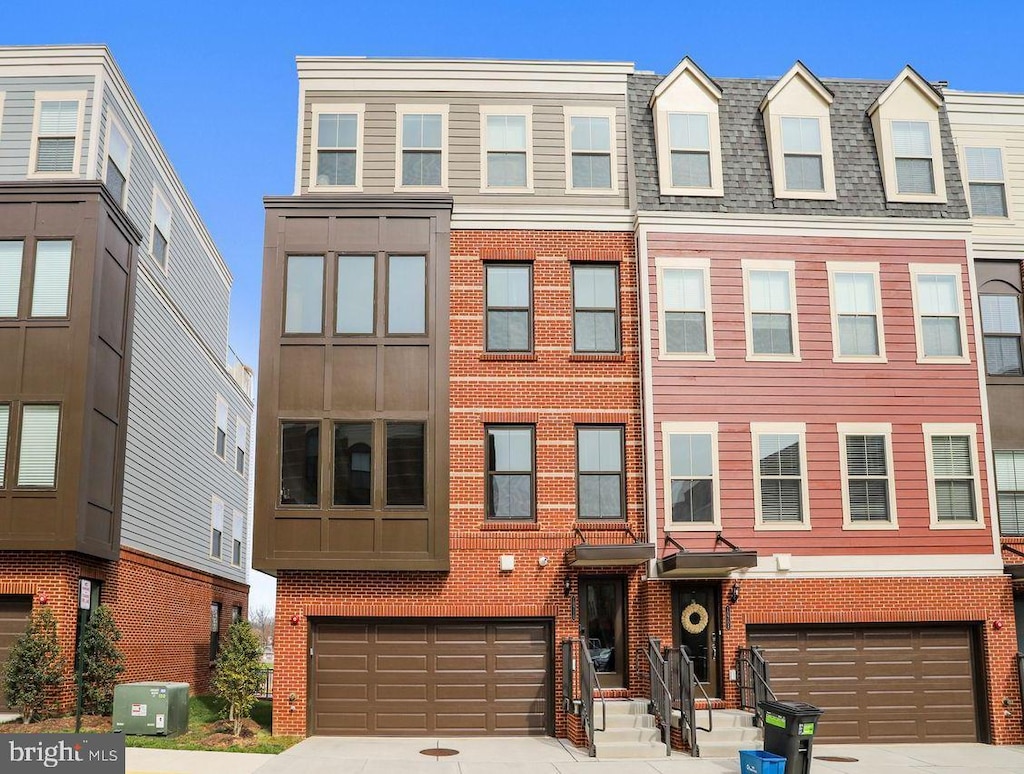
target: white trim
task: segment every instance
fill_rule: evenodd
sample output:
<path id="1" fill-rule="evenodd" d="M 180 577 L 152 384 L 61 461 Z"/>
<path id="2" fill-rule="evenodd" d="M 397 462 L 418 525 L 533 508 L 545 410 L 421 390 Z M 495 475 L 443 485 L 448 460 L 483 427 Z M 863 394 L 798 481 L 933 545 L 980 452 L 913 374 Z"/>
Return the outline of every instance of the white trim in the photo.
<path id="1" fill-rule="evenodd" d="M 214 445 L 213 450 L 216 457 L 224 461 L 228 461 L 228 455 L 229 441 L 228 430 L 230 422 L 230 404 L 218 393 L 215 394 L 215 424 Z M 221 430 L 224 434 L 225 438 L 223 455 L 217 452 L 217 444 L 218 434 Z M 224 423 L 221 425 L 220 419 L 222 407 L 223 409 Z M 232 467 L 234 467 L 234 460 L 231 460 Z"/>
<path id="2" fill-rule="evenodd" d="M 751 422 L 750 428 L 752 455 L 753 491 L 755 520 L 754 531 L 807 531 L 811 529 L 811 512 L 809 496 L 806 437 L 806 423 L 797 423 Z M 759 441 L 760 434 L 789 434 L 798 436 L 801 473 L 800 477 L 802 505 L 801 511 L 802 518 L 801 522 L 763 522 L 760 486 L 761 477 L 759 462 L 760 458 Z"/>
<path id="3" fill-rule="evenodd" d="M 174 217 L 174 212 L 167 199 L 160 190 L 159 186 L 154 183 L 151 201 L 150 217 L 149 221 L 150 231 L 147 235 L 149 244 L 148 254 L 153 261 L 165 276 L 169 275 L 171 244 L 171 233 Z M 156 211 L 157 199 L 161 202 L 169 214 L 167 229 L 168 233 L 164 234 L 161 228 L 161 233 L 166 241 L 166 249 L 165 260 L 162 264 L 154 254 L 153 235 L 153 229 L 159 228 L 156 222 Z"/>
<path id="4" fill-rule="evenodd" d="M 786 87 L 795 77 L 800 77 L 826 105 L 832 105 L 835 96 L 827 89 L 813 72 L 798 59 L 794 64 L 770 89 L 760 103 L 759 110 L 763 111 Z"/>
<path id="5" fill-rule="evenodd" d="M 649 102 L 649 107 L 654 107 L 656 102 L 666 91 L 670 90 L 672 86 L 684 73 L 689 74 L 710 94 L 717 100 L 721 99 L 722 93 L 718 85 L 687 55 L 656 87 Z"/>
<path id="6" fill-rule="evenodd" d="M 131 162 L 133 147 L 131 136 L 126 130 L 111 106 L 107 112 L 107 127 L 105 139 L 103 159 L 102 180 L 106 182 L 108 169 L 111 162 L 110 144 L 113 131 L 115 127 L 124 139 L 128 147 L 127 158 L 124 171 L 119 168 L 125 179 L 122 195 L 122 199 L 119 203 L 122 208 L 126 206 L 130 176 Z"/>
<path id="7" fill-rule="evenodd" d="M 898 523 L 895 473 L 892 444 L 892 423 L 836 423 L 840 454 L 840 476 L 842 493 L 843 530 L 898 530 Z M 849 495 L 849 477 L 847 456 L 846 437 L 851 435 L 880 436 L 884 437 L 887 472 L 887 483 L 889 503 L 889 522 L 854 522 L 851 517 Z"/>
<path id="8" fill-rule="evenodd" d="M 508 205 L 492 205 L 466 204 L 457 198 L 452 212 L 452 229 L 480 230 L 501 229 L 587 231 L 604 231 L 633 232 L 635 220 L 633 212 L 628 208 L 617 206 L 555 206 L 543 208 Z"/>
<path id="9" fill-rule="evenodd" d="M 880 287 L 880 264 L 875 262 L 826 261 L 828 280 L 831 328 L 833 351 L 833 363 L 887 363 L 882 299 Z M 878 346 L 878 354 L 873 356 L 843 355 L 840 348 L 840 336 L 837 305 L 835 295 L 835 276 L 837 274 L 868 274 L 872 276 L 874 290 L 876 331 Z"/>
<path id="10" fill-rule="evenodd" d="M 888 101 L 905 81 L 910 80 L 922 93 L 925 97 L 933 103 L 936 109 L 941 108 L 942 100 L 927 81 L 907 64 L 872 104 L 868 109 L 868 116 L 872 115 Z"/>
<path id="11" fill-rule="evenodd" d="M 749 213 L 730 214 L 639 210 L 635 216 L 636 226 L 648 226 L 650 231 L 668 233 L 686 233 L 773 236 L 816 236 L 901 239 L 967 239 L 971 233 L 971 224 L 969 220 L 911 218 L 805 215 L 781 217 L 777 214 Z"/>
<path id="12" fill-rule="evenodd" d="M 722 518 L 721 513 L 721 481 L 718 444 L 718 422 L 661 422 L 662 450 L 662 485 L 664 530 L 666 534 L 673 532 L 695 532 L 721 531 Z M 713 522 L 678 523 L 672 522 L 670 515 L 672 499 L 671 490 L 671 448 L 670 439 L 671 435 L 709 435 L 711 441 L 713 500 Z"/>
<path id="13" fill-rule="evenodd" d="M 565 176 L 565 190 L 567 194 L 582 195 L 615 195 L 619 194 L 618 151 L 618 133 L 617 108 L 613 106 L 573 106 L 563 107 L 564 129 Z M 610 188 L 574 188 L 572 177 L 571 120 L 575 117 L 606 117 L 609 121 L 609 142 Z"/>
<path id="14" fill-rule="evenodd" d="M 223 562 L 225 538 L 225 521 L 227 514 L 228 503 L 223 499 L 216 495 L 211 495 L 211 514 L 210 529 L 208 547 L 208 554 L 211 559 Z M 220 532 L 220 549 L 218 554 L 213 554 L 214 534 L 215 531 Z M 217 515 L 218 503 L 220 507 L 219 529 Z"/>
<path id="15" fill-rule="evenodd" d="M 1007 153 L 1004 145 L 997 144 L 981 139 L 977 141 L 966 138 L 961 135 L 957 143 L 957 148 L 960 166 L 963 172 L 963 180 L 968 207 L 971 212 L 972 219 L 986 225 L 1007 225 L 1014 220 L 1012 208 L 1012 197 L 1008 182 Z M 1003 188 L 1003 197 L 1006 214 L 1001 216 L 989 215 L 976 215 L 973 211 L 973 205 L 970 190 L 971 179 L 967 159 L 967 153 L 968 149 L 983 150 L 999 150 L 1000 156 L 1002 178 L 999 182 Z M 993 184 L 998 181 L 976 181 L 981 184 Z"/>
<path id="16" fill-rule="evenodd" d="M 534 192 L 534 177 L 533 164 L 534 160 L 533 137 L 533 105 L 491 105 L 479 105 L 480 122 L 480 194 L 513 194 Z M 525 120 L 526 187 L 502 186 L 489 186 L 487 156 L 489 150 L 487 143 L 487 119 L 492 116 L 522 116 Z"/>
<path id="17" fill-rule="evenodd" d="M 6 92 L 0 89 L 0 137 L 2 137 L 4 120 L 4 107 Z"/>
<path id="18" fill-rule="evenodd" d="M 742 272 L 744 311 L 744 321 L 747 361 L 796 362 L 801 361 L 798 317 L 798 309 L 795 276 L 795 261 L 751 259 L 742 259 Z M 749 273 L 749 271 L 784 271 L 788 273 L 789 281 L 791 329 L 793 352 L 789 354 L 754 354 L 753 347 L 752 314 L 750 298 Z"/>
<path id="19" fill-rule="evenodd" d="M 961 271 L 961 264 L 934 264 L 910 263 L 908 267 L 910 276 L 916 345 L 917 349 L 917 363 L 922 364 L 964 364 L 970 362 L 969 342 L 967 335 Z M 940 275 L 953 276 L 956 281 L 957 312 L 959 320 L 959 332 L 961 343 L 961 356 L 925 356 L 917 287 L 919 275 Z"/>
<path id="20" fill-rule="evenodd" d="M 986 529 L 981 486 L 981 472 L 979 461 L 977 443 L 977 426 L 969 423 L 923 423 L 922 430 L 925 452 L 929 504 L 930 528 L 943 530 L 972 529 Z M 938 520 L 935 490 L 935 480 L 932 445 L 932 437 L 938 435 L 963 436 L 969 437 L 976 520 L 969 522 L 946 522 Z"/>
<path id="21" fill-rule="evenodd" d="M 798 114 L 792 110 L 777 116 L 769 106 L 764 115 L 773 185 L 773 193 L 776 198 L 809 200 L 833 200 L 837 199 L 830 119 L 827 109 L 819 114 Z M 818 124 L 819 141 L 821 150 L 817 156 L 822 164 L 823 186 L 821 190 L 812 190 L 790 189 L 786 180 L 785 151 L 782 128 L 782 121 L 787 118 L 814 119 Z M 800 154 L 810 156 L 816 154 Z"/>
<path id="22" fill-rule="evenodd" d="M 448 188 L 449 138 L 449 104 L 400 104 L 395 106 L 396 115 L 395 136 L 395 192 L 446 192 Z M 404 139 L 404 115 L 441 115 L 441 186 L 418 186 L 402 184 Z"/>
<path id="23" fill-rule="evenodd" d="M 655 261 L 658 311 L 658 331 L 659 337 L 658 360 L 686 360 L 709 361 L 715 360 L 711 286 L 710 276 L 711 272 L 710 259 L 691 257 L 657 257 Z M 666 351 L 665 303 L 663 289 L 663 274 L 666 269 L 698 270 L 702 272 L 705 300 L 705 353 L 675 353 Z"/>
<path id="24" fill-rule="evenodd" d="M 716 107 L 714 111 L 692 110 L 655 110 L 657 156 L 660 193 L 664 195 L 722 197 L 724 193 L 719 112 Z M 670 121 L 671 115 L 691 115 L 705 115 L 708 120 L 708 130 L 710 183 L 709 187 L 683 186 L 675 185 L 673 177 L 672 154 L 674 149 L 671 143 Z"/>
<path id="25" fill-rule="evenodd" d="M 309 192 L 362 192 L 363 167 L 365 148 L 364 122 L 365 104 L 314 103 L 311 107 L 310 162 L 308 188 Z M 318 120 L 321 114 L 355 115 L 357 120 L 355 152 L 355 176 L 353 185 L 318 185 L 316 181 L 319 147 Z"/>
<path id="26" fill-rule="evenodd" d="M 90 118 L 90 136 L 87 151 L 87 158 L 86 179 L 98 179 L 100 169 L 102 165 L 99 153 L 100 139 L 98 130 L 101 122 L 103 105 L 104 73 L 103 69 L 98 69 L 95 76 L 93 86 L 93 103 L 92 114 Z"/>
<path id="27" fill-rule="evenodd" d="M 81 177 L 81 154 L 84 136 L 85 103 L 88 97 L 88 91 L 35 91 L 35 97 L 28 166 L 26 178 L 31 179 L 73 179 Z M 41 103 L 49 101 L 73 101 L 78 102 L 78 110 L 72 170 L 65 172 L 35 172 L 38 154 L 38 145 L 40 138 Z"/>
<path id="28" fill-rule="evenodd" d="M 652 345 L 650 335 L 640 335 L 641 355 L 640 361 L 642 398 L 641 403 L 642 418 L 641 422 L 644 476 L 643 483 L 645 519 L 648 539 L 654 541 L 658 533 L 659 518 L 656 507 L 657 485 L 655 459 L 655 431 L 654 427 Z M 648 246 L 648 228 L 638 224 L 637 235 L 639 272 L 636 287 L 640 317 L 640 331 L 649 329 L 651 315 L 649 285 L 650 265 Z M 649 578 L 657 577 L 657 557 L 648 561 L 647 572 Z"/>
<path id="29" fill-rule="evenodd" d="M 800 578 L 857 577 L 1005 577 L 1001 558 L 996 554 L 924 554 L 824 555 L 818 556 L 792 555 L 791 562 L 792 569 L 788 571 L 778 571 L 774 553 L 759 556 L 757 566 L 737 577 L 776 578 L 796 579 Z"/>
<path id="30" fill-rule="evenodd" d="M 300 78 L 299 87 L 298 112 L 296 136 L 295 171 L 294 177 L 293 194 L 297 196 L 302 195 L 302 164 L 305 133 L 304 121 L 306 101 L 306 89 Z"/>

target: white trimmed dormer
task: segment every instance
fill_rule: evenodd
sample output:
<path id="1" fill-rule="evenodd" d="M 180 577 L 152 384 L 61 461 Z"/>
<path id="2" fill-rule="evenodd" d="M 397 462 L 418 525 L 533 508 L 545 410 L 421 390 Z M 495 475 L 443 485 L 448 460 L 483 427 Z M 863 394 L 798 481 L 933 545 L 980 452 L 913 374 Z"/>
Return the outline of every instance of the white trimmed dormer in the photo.
<path id="1" fill-rule="evenodd" d="M 942 203 L 946 201 L 946 195 L 939 118 L 943 97 L 908 64 L 868 109 L 874 131 L 887 201 L 895 202 L 917 202 Z"/>
<path id="2" fill-rule="evenodd" d="M 661 195 L 708 196 L 723 196 L 722 158 L 719 119 L 719 104 L 722 94 L 721 89 L 687 56 L 655 89 L 650 102 L 654 118 L 660 189 Z"/>
<path id="3" fill-rule="evenodd" d="M 763 116 L 775 198 L 834 200 L 836 195 L 830 116 L 830 109 L 834 96 L 802 62 L 798 61 L 766 94 L 759 107 Z"/>

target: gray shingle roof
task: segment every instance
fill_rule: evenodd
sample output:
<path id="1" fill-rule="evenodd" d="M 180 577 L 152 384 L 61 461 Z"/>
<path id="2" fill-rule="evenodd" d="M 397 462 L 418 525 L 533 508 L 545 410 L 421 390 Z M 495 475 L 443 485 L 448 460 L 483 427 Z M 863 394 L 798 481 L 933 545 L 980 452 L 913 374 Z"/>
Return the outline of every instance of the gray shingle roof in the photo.
<path id="1" fill-rule="evenodd" d="M 947 195 L 946 204 L 887 203 L 868 109 L 889 82 L 825 80 L 821 81 L 836 96 L 830 110 L 837 196 L 835 201 L 780 199 L 774 197 L 763 118 L 758 105 L 776 81 L 761 79 L 716 79 L 723 92 L 719 107 L 722 148 L 724 197 L 664 196 L 660 195 L 652 110 L 648 107 L 652 93 L 664 77 L 640 73 L 629 77 L 629 115 L 638 209 L 649 211 L 693 211 L 731 213 L 790 213 L 825 215 L 968 219 L 969 215 L 945 108 L 940 108 L 940 126 Z"/>

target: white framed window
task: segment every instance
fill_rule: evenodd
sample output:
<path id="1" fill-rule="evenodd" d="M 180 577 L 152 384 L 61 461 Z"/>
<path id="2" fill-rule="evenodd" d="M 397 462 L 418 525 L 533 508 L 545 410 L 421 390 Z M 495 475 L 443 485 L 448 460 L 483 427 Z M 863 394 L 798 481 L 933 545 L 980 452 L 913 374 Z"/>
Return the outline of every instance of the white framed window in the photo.
<path id="1" fill-rule="evenodd" d="M 171 231 L 172 211 L 167 199 L 154 187 L 153 193 L 151 219 L 152 225 L 150 251 L 153 258 L 166 275 L 169 264 L 169 251 Z"/>
<path id="2" fill-rule="evenodd" d="M 918 363 L 969 363 L 967 352 L 967 334 L 964 310 L 961 268 L 958 264 L 910 264 L 910 269 L 918 359 Z"/>
<path id="3" fill-rule="evenodd" d="M 0 242 L 0 318 L 18 318 L 20 311 L 20 291 L 22 280 L 24 242 L 19 240 L 5 240 Z"/>
<path id="4" fill-rule="evenodd" d="M 747 348 L 747 360 L 771 360 L 800 361 L 795 278 L 795 264 L 791 261 L 744 260 L 742 264 L 745 302 L 745 324 Z"/>
<path id="5" fill-rule="evenodd" d="M 844 529 L 897 529 L 896 493 L 891 441 L 892 427 L 889 423 L 864 424 L 856 423 L 837 423 L 840 452 L 840 476 L 842 486 Z"/>
<path id="6" fill-rule="evenodd" d="M 34 488 L 55 488 L 56 482 L 61 408 L 59 404 L 27 404 L 22 407 L 17 483 L 17 487 Z"/>
<path id="7" fill-rule="evenodd" d="M 108 111 L 107 138 L 107 149 L 104 176 L 105 184 L 118 203 L 123 207 L 126 201 L 127 185 L 130 172 L 131 145 L 128 134 L 112 111 Z"/>
<path id="8" fill-rule="evenodd" d="M 225 517 L 226 505 L 224 500 L 214 494 L 211 501 L 211 542 L 210 553 L 211 557 L 220 560 L 223 556 L 223 542 L 225 526 Z"/>
<path id="9" fill-rule="evenodd" d="M 1007 218 L 1009 214 L 1006 192 L 1004 163 L 1002 149 L 997 147 L 964 147 L 964 155 L 972 217 Z"/>
<path id="10" fill-rule="evenodd" d="M 9 441 L 10 413 L 10 404 L 0 404 L 0 489 L 6 488 L 6 473 L 7 453 Z"/>
<path id="11" fill-rule="evenodd" d="M 242 552 L 245 518 L 245 514 L 241 511 L 234 509 L 232 516 L 232 534 L 231 557 L 231 563 L 236 566 L 240 566 L 242 562 Z"/>
<path id="12" fill-rule="evenodd" d="M 979 295 L 986 373 L 991 376 L 1024 376 L 1024 363 L 1022 359 L 1021 336 L 1022 332 L 1021 317 L 1021 295 L 1001 293 L 1002 294 L 984 293 Z"/>
<path id="13" fill-rule="evenodd" d="M 934 195 L 936 191 L 934 163 L 934 151 L 931 136 L 931 125 L 926 121 L 897 120 L 891 122 L 897 193 L 912 195 L 917 194 Z"/>
<path id="14" fill-rule="evenodd" d="M 84 108 L 87 95 L 83 92 L 37 92 L 35 96 L 33 127 L 28 173 L 28 178 L 78 178 L 84 130 Z"/>
<path id="15" fill-rule="evenodd" d="M 832 325 L 833 362 L 886 362 L 886 352 L 880 286 L 879 263 L 837 262 L 829 261 L 827 265 Z"/>
<path id="16" fill-rule="evenodd" d="M 533 192 L 532 106 L 508 106 L 480 105 L 481 130 L 481 192 Z"/>
<path id="17" fill-rule="evenodd" d="M 819 118 L 813 117 L 782 116 L 780 121 L 783 161 L 784 185 L 788 192 L 825 192 L 825 183 L 821 128 Z"/>
<path id="18" fill-rule="evenodd" d="M 235 469 L 237 473 L 244 475 L 247 455 L 249 446 L 248 426 L 239 419 L 236 422 Z"/>
<path id="19" fill-rule="evenodd" d="M 710 277 L 710 260 L 705 258 L 674 258 L 660 257 L 656 259 L 658 303 L 659 342 L 658 358 L 669 360 L 714 360 L 714 349 Z"/>
<path id="20" fill-rule="evenodd" d="M 618 193 L 618 183 L 616 143 L 617 138 L 616 111 L 614 107 L 590 107 L 586 108 L 566 108 L 564 112 L 565 119 L 566 157 L 566 191 L 572 193 L 597 194 Z"/>
<path id="21" fill-rule="evenodd" d="M 662 423 L 664 521 L 665 531 L 704 531 L 721 529 L 721 492 L 718 447 L 718 423 Z"/>
<path id="22" fill-rule="evenodd" d="M 751 423 L 754 471 L 755 529 L 772 530 L 806 530 L 811 528 L 806 448 L 806 426 L 802 423 Z"/>
<path id="23" fill-rule="evenodd" d="M 310 191 L 346 190 L 355 191 L 362 190 L 362 152 L 364 132 L 364 116 L 365 106 L 361 104 L 313 104 L 312 109 Z"/>
<path id="24" fill-rule="evenodd" d="M 985 523 L 982 515 L 982 496 L 979 472 L 976 427 L 972 424 L 934 424 L 923 424 L 922 429 L 925 447 L 931 529 L 983 528 Z"/>
<path id="25" fill-rule="evenodd" d="M 711 141 L 710 130 L 711 115 L 704 113 L 669 112 L 667 116 L 671 188 L 711 191 L 712 185 Z"/>
<path id="26" fill-rule="evenodd" d="M 397 132 L 396 155 L 396 190 L 448 190 L 448 105 L 397 105 L 396 110 Z"/>
<path id="27" fill-rule="evenodd" d="M 72 242 L 68 240 L 39 240 L 36 244 L 36 255 L 34 271 L 30 315 L 34 318 L 66 318 L 68 314 L 72 256 Z"/>
<path id="28" fill-rule="evenodd" d="M 216 398 L 216 423 L 215 452 L 218 457 L 225 459 L 226 455 L 226 449 L 228 426 L 229 407 L 226 401 L 219 394 Z"/>
<path id="29" fill-rule="evenodd" d="M 1008 450 L 994 452 L 997 500 L 1000 536 L 1024 536 L 1024 450 Z"/>

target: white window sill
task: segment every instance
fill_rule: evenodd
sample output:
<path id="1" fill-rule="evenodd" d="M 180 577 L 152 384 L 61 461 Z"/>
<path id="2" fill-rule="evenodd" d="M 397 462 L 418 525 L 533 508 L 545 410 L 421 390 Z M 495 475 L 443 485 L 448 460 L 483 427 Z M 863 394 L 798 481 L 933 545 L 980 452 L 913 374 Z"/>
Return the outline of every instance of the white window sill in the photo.
<path id="1" fill-rule="evenodd" d="M 781 532 L 798 531 L 810 531 L 812 527 L 808 518 L 801 522 L 763 522 L 759 520 L 754 523 L 754 531 L 777 531 Z"/>
<path id="2" fill-rule="evenodd" d="M 721 187 L 703 188 L 675 187 L 669 186 L 661 186 L 659 192 L 661 196 L 681 196 L 704 197 L 724 197 L 724 191 Z"/>
<path id="3" fill-rule="evenodd" d="M 887 201 L 891 203 L 920 203 L 943 204 L 947 203 L 947 197 L 943 195 L 931 194 L 892 194 L 887 197 Z"/>
<path id="4" fill-rule="evenodd" d="M 832 363 L 871 364 L 885 364 L 889 362 L 886 356 L 833 356 Z"/>
<path id="5" fill-rule="evenodd" d="M 75 170 L 63 172 L 48 171 L 46 172 L 32 172 L 26 174 L 26 179 L 38 180 L 59 179 L 75 179 L 79 178 L 79 173 Z"/>
<path id="6" fill-rule="evenodd" d="M 567 187 L 565 190 L 566 194 L 592 196 L 606 196 L 617 195 L 618 191 L 617 187 L 609 188 L 575 188 Z"/>
<path id="7" fill-rule="evenodd" d="M 666 523 L 663 530 L 667 533 L 707 532 L 721 532 L 722 528 L 720 522 L 716 521 L 714 522 L 700 522 L 687 524 L 685 523 Z"/>
<path id="8" fill-rule="evenodd" d="M 937 530 L 979 530 L 987 528 L 984 521 L 964 522 L 943 522 L 932 520 L 930 524 L 930 529 Z"/>
<path id="9" fill-rule="evenodd" d="M 747 353 L 746 361 L 751 362 L 801 362 L 802 358 L 799 354 L 787 355 L 771 355 L 751 354 Z"/>
<path id="10" fill-rule="evenodd" d="M 858 522 L 844 521 L 843 530 L 850 531 L 898 531 L 899 528 L 897 522 Z"/>
<path id="11" fill-rule="evenodd" d="M 512 186 L 504 187 L 499 186 L 487 187 L 482 186 L 479 190 L 479 194 L 492 195 L 511 194 L 518 195 L 535 194 L 534 187 L 516 187 Z"/>
<path id="12" fill-rule="evenodd" d="M 835 201 L 837 198 L 835 191 L 798 191 L 780 190 L 775 192 L 775 198 L 779 199 L 794 200 L 807 200 L 830 201 Z"/>
<path id="13" fill-rule="evenodd" d="M 397 186 L 393 189 L 395 193 L 448 193 L 448 186 Z"/>
<path id="14" fill-rule="evenodd" d="M 920 356 L 916 359 L 918 364 L 927 365 L 957 365 L 970 364 L 971 361 L 969 357 L 954 357 L 924 356 Z"/>
<path id="15" fill-rule="evenodd" d="M 697 361 L 710 362 L 716 359 L 714 353 L 695 353 L 691 354 L 685 353 L 663 353 L 659 351 L 658 360 L 675 361 Z"/>
<path id="16" fill-rule="evenodd" d="M 362 192 L 363 189 L 361 185 L 342 186 L 316 185 L 310 184 L 306 190 L 310 193 L 338 193 L 342 192 L 357 193 Z"/>

